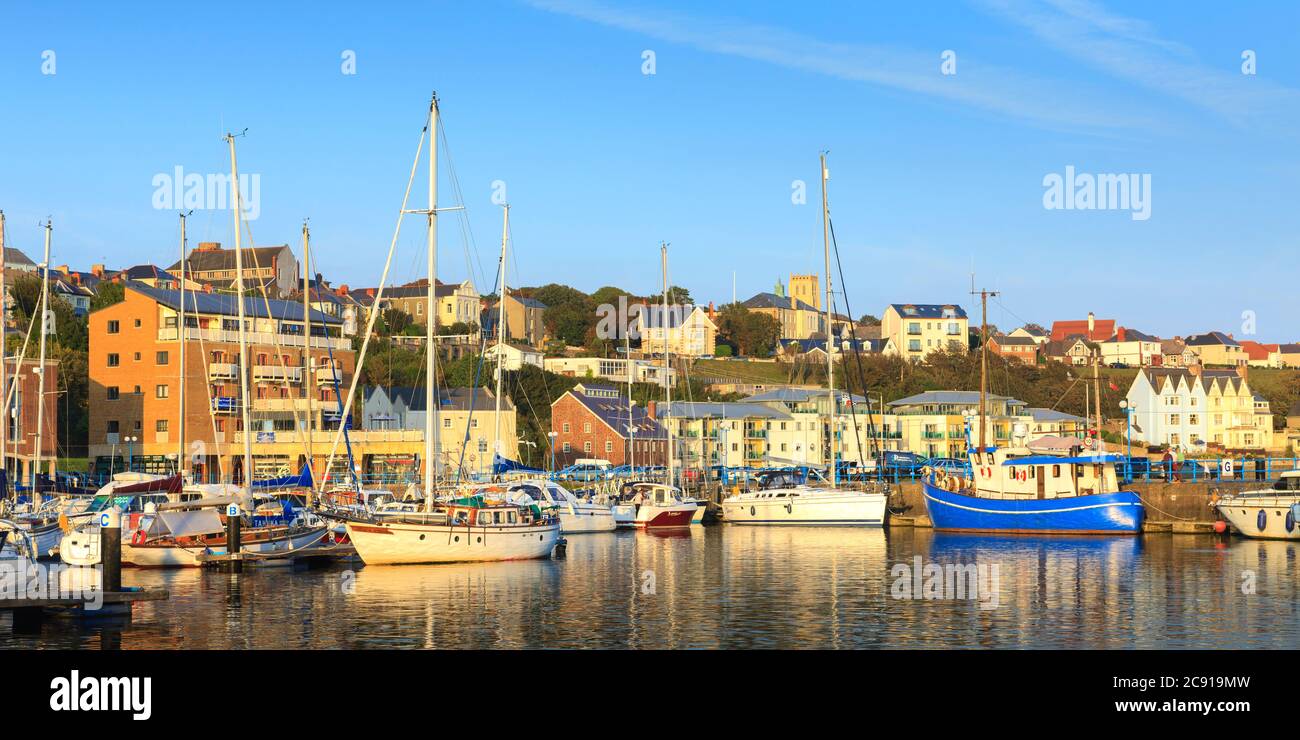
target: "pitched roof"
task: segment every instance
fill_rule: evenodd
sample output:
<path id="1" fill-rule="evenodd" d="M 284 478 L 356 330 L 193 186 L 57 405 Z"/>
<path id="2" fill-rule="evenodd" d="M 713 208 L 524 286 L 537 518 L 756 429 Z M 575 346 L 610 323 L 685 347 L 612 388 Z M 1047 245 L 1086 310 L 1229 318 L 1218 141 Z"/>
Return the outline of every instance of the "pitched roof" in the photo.
<path id="1" fill-rule="evenodd" d="M 945 404 L 964 405 L 979 404 L 980 391 L 942 390 L 924 392 L 908 397 L 889 402 L 885 405 L 892 407 L 901 406 L 933 404 Z M 990 393 L 986 395 L 988 400 L 1007 401 L 1011 405 L 1024 405 L 1024 403 L 1014 398 Z"/>
<path id="2" fill-rule="evenodd" d="M 152 264 L 133 266 L 121 271 L 118 275 L 127 280 L 138 280 L 151 279 L 167 281 L 174 281 L 178 279 L 170 273 Z"/>
<path id="3" fill-rule="evenodd" d="M 1161 341 L 1158 337 L 1127 327 L 1118 327 L 1113 335 L 1106 341 L 1111 342 L 1157 342 Z"/>
<path id="4" fill-rule="evenodd" d="M 967 318 L 967 314 L 959 305 L 953 304 L 890 304 L 892 308 L 901 316 L 905 318 L 929 318 L 934 319 Z"/>
<path id="5" fill-rule="evenodd" d="M 781 402 L 786 403 L 804 403 L 810 400 L 827 396 L 829 391 L 821 389 L 784 388 L 778 388 L 744 398 L 739 402 L 746 403 Z M 850 397 L 854 403 L 863 403 L 867 400 L 859 395 L 854 394 Z M 841 390 L 836 390 L 837 397 L 842 398 L 849 394 Z"/>
<path id="6" fill-rule="evenodd" d="M 1018 337 L 1007 335 L 996 335 L 990 338 L 990 341 L 994 342 L 1000 346 L 1036 346 L 1037 342 L 1031 337 Z"/>
<path id="7" fill-rule="evenodd" d="M 219 270 L 235 270 L 235 250 L 219 248 L 211 249 L 193 249 L 188 256 L 186 268 L 187 275 L 191 272 L 201 272 Z M 243 268 L 250 269 L 256 267 L 265 268 L 271 266 L 275 257 L 290 247 L 286 245 L 245 248 L 241 249 L 243 256 Z M 178 260 L 167 268 L 167 271 L 180 271 L 180 261 Z"/>
<path id="8" fill-rule="evenodd" d="M 1222 388 L 1230 386 L 1234 389 L 1239 389 L 1243 381 L 1234 369 L 1204 369 L 1198 374 L 1182 368 L 1143 368 L 1142 372 L 1157 391 L 1161 391 L 1167 384 L 1180 382 L 1189 388 L 1199 383 L 1207 391 L 1216 386 Z"/>
<path id="9" fill-rule="evenodd" d="M 736 419 L 750 417 L 760 417 L 774 419 L 788 419 L 792 416 L 785 411 L 765 405 L 741 402 L 672 402 L 671 407 L 672 417 L 695 419 Z"/>
<path id="10" fill-rule="evenodd" d="M 817 312 L 817 309 L 810 305 L 793 297 L 781 296 L 768 292 L 758 294 L 743 302 L 743 306 L 750 309 L 773 308 L 788 310 L 799 310 Z"/>
<path id="11" fill-rule="evenodd" d="M 1185 341 L 1188 346 L 1211 346 L 1215 345 L 1230 346 L 1240 346 L 1239 343 L 1226 334 L 1218 331 L 1213 331 L 1202 334 L 1189 336 Z"/>
<path id="12" fill-rule="evenodd" d="M 1088 326 L 1088 319 L 1082 320 L 1069 320 L 1053 322 L 1050 336 L 1053 341 L 1063 340 L 1076 335 L 1095 341 L 1103 341 L 1114 335 L 1116 322 L 1112 319 L 1093 319 L 1093 330 L 1089 333 Z"/>
<path id="13" fill-rule="evenodd" d="M 464 411 L 487 412 L 495 410 L 496 398 L 490 389 L 480 387 L 470 388 L 437 388 L 439 410 L 448 411 Z M 427 407 L 427 389 L 423 387 L 397 386 L 386 388 L 377 385 L 370 393 L 384 393 L 395 403 L 399 401 L 410 411 L 425 411 Z M 514 411 L 515 407 L 508 396 L 503 395 L 501 402 L 502 412 Z"/>
<path id="14" fill-rule="evenodd" d="M 1032 417 L 1034 421 L 1039 423 L 1052 422 L 1059 422 L 1063 421 L 1068 422 L 1082 423 L 1088 421 L 1084 418 L 1054 409 L 1031 407 L 1024 410 Z"/>
<path id="15" fill-rule="evenodd" d="M 38 266 L 28 256 L 17 248 L 9 247 L 4 247 L 4 258 L 7 267 L 23 268 L 27 267 L 34 268 Z"/>
<path id="16" fill-rule="evenodd" d="M 581 393 L 580 386 L 569 391 L 564 395 L 572 397 L 621 437 L 627 438 L 629 422 L 636 430 L 636 437 L 644 439 L 666 438 L 665 428 L 656 420 L 650 417 L 646 408 L 635 405 L 631 406 L 629 417 L 629 408 L 626 398 L 591 396 Z M 596 387 L 593 383 L 588 385 Z"/>
<path id="17" fill-rule="evenodd" d="M 1250 360 L 1260 360 L 1267 361 L 1271 353 L 1280 351 L 1280 345 L 1276 344 L 1263 344 L 1249 340 L 1244 340 L 1239 343 L 1245 351 Z"/>
<path id="18" fill-rule="evenodd" d="M 279 320 L 302 321 L 302 306 L 297 303 L 276 299 L 267 300 L 260 297 L 243 297 L 245 314 L 251 318 L 271 318 Z M 190 313 L 237 316 L 239 308 L 235 296 L 192 291 L 185 291 L 185 312 Z M 180 291 L 152 287 L 140 282 L 126 281 L 123 287 L 144 295 L 174 310 L 180 310 Z M 327 315 L 313 308 L 310 315 L 312 323 L 339 325 L 343 323 L 342 319 Z"/>

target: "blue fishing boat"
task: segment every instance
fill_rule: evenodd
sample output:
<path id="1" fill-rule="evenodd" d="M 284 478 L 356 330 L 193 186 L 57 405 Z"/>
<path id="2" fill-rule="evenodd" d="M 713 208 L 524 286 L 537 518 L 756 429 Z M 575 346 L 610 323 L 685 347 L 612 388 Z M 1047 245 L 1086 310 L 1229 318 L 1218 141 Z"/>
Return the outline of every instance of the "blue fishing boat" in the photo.
<path id="1" fill-rule="evenodd" d="M 1120 457 L 1100 454 L 1063 456 L 1035 454 L 1026 449 L 993 448 L 970 452 L 972 476 L 952 475 L 943 470 L 926 470 L 922 479 L 923 498 L 934 527 L 939 530 L 1049 534 L 1135 534 L 1141 531 L 1145 511 L 1137 492 L 1118 490 L 1115 464 Z"/>
<path id="2" fill-rule="evenodd" d="M 1000 447 L 985 444 L 988 435 L 987 392 L 987 298 L 998 293 L 981 289 L 982 327 L 980 400 L 978 418 L 978 444 L 972 444 L 970 423 L 965 429 L 970 470 L 953 472 L 948 466 L 928 466 L 922 470 L 922 493 L 933 527 L 938 530 L 1030 534 L 1136 534 L 1141 532 L 1145 511 L 1137 492 L 1119 490 L 1115 464 L 1122 458 L 1101 452 L 1097 433 L 1102 428 L 1100 371 L 1094 358 L 1096 417 L 1093 431 L 1062 454 L 1043 454 L 1028 447 L 1028 430 L 1025 424 L 1013 424 L 1010 436 L 1012 446 Z"/>

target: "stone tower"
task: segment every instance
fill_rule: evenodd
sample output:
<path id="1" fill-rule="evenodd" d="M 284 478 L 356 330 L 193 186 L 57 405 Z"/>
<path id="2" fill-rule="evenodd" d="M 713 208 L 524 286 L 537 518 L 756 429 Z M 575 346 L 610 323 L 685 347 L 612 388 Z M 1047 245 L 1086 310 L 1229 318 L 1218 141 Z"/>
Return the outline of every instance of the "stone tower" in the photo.
<path id="1" fill-rule="evenodd" d="M 802 275 L 790 274 L 789 289 L 790 297 L 803 302 L 819 310 L 821 309 L 821 295 L 819 287 L 819 276 L 815 274 Z"/>

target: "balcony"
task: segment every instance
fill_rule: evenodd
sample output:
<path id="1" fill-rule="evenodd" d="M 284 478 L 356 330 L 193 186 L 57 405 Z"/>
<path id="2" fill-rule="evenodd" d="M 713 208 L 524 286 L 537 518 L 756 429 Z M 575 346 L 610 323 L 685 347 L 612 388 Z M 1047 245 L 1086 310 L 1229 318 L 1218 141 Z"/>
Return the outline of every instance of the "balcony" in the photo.
<path id="1" fill-rule="evenodd" d="M 254 382 L 301 383 L 303 368 L 299 366 L 257 365 L 253 368 L 252 378 Z"/>
<path id="2" fill-rule="evenodd" d="M 238 365 L 234 363 L 218 363 L 214 362 L 209 364 L 209 369 L 208 373 L 209 379 L 216 380 L 234 380 L 238 378 Z"/>
<path id="3" fill-rule="evenodd" d="M 229 397 L 220 396 L 211 398 L 211 410 L 216 413 L 231 414 L 239 412 L 238 398 L 234 397 Z"/>
<path id="4" fill-rule="evenodd" d="M 342 383 L 343 377 L 341 369 L 336 367 L 326 367 L 316 370 L 316 383 L 319 385 L 331 385 L 337 382 Z"/>
<path id="5" fill-rule="evenodd" d="M 307 343 L 302 335 L 250 331 L 245 333 L 246 342 L 251 345 L 259 345 L 283 348 L 303 348 Z M 187 341 L 200 341 L 233 344 L 237 344 L 239 340 L 239 332 L 235 330 L 187 327 L 184 336 Z M 348 350 L 352 349 L 351 339 L 339 337 L 323 337 L 318 335 L 311 338 L 311 347 L 321 349 Z M 157 341 L 176 341 L 179 333 L 176 327 L 164 327 L 157 330 Z"/>

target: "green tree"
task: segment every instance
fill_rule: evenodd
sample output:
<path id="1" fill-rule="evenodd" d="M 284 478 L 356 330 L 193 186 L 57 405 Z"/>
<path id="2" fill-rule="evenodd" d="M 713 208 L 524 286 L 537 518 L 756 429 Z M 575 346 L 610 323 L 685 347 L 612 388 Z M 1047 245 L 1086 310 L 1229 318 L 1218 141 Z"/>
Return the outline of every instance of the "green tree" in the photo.
<path id="1" fill-rule="evenodd" d="M 119 303 L 125 299 L 125 289 L 122 283 L 108 281 L 101 281 L 96 288 L 96 292 L 90 303 L 91 312 Z"/>

